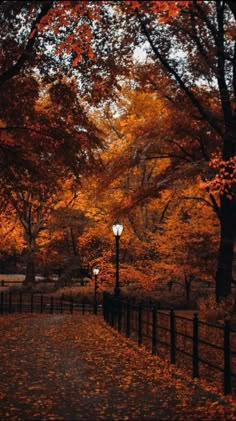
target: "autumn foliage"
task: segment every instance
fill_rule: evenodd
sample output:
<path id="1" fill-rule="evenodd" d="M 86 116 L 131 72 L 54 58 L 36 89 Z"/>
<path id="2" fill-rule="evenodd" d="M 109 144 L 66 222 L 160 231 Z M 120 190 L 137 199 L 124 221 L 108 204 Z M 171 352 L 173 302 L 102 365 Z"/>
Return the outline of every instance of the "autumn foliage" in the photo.
<path id="1" fill-rule="evenodd" d="M 1 45 L 0 105 L 1 218 L 4 223 L 1 251 L 3 259 L 14 252 L 27 263 L 26 283 L 33 283 L 36 270 L 51 272 L 55 269 L 70 276 L 66 266 L 71 266 L 70 256 L 77 262 L 75 266 L 100 265 L 104 285 L 110 286 L 114 281 L 114 240 L 110 227 L 115 219 L 121 219 L 125 227 L 121 242 L 121 276 L 122 288 L 156 291 L 160 285 L 184 285 L 208 281 L 214 285 L 217 300 L 230 294 L 235 271 L 234 263 L 236 230 L 235 179 L 235 53 L 234 46 L 235 10 L 231 1 L 149 1 L 86 2 L 82 1 L 13 2 L 3 1 L 0 6 L 0 19 L 3 25 Z"/>

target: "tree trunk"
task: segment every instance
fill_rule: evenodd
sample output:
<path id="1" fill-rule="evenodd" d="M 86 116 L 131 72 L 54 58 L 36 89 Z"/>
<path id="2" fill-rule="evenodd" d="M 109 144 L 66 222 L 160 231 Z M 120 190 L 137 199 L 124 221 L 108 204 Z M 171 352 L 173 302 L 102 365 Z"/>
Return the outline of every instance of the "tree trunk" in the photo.
<path id="1" fill-rule="evenodd" d="M 70 231 L 71 239 L 72 243 L 73 255 L 76 256 L 78 255 L 76 242 L 75 237 L 73 230 L 72 226 L 71 228 L 70 226 Z"/>
<path id="2" fill-rule="evenodd" d="M 28 259 L 27 261 L 26 276 L 24 281 L 24 285 L 30 286 L 28 285 L 34 285 L 35 283 L 35 270 L 34 253 L 31 251 L 29 251 Z"/>
<path id="3" fill-rule="evenodd" d="M 27 268 L 26 266 L 26 276 L 24 281 L 24 285 L 31 286 L 33 286 L 35 283 L 35 240 L 31 233 L 30 231 L 30 233 L 27 237 L 27 234 L 26 237 L 28 245 Z"/>
<path id="4" fill-rule="evenodd" d="M 186 299 L 189 303 L 190 297 L 191 284 L 192 282 L 191 275 L 188 277 L 186 274 L 185 277 L 185 289 L 186 295 Z"/>
<path id="5" fill-rule="evenodd" d="M 216 301 L 219 302 L 222 297 L 228 296 L 231 292 L 231 286 L 233 275 L 234 244 L 236 236 L 236 207 L 235 186 L 234 182 L 230 192 L 233 197 L 231 200 L 224 193 L 220 198 L 220 225 L 221 223 L 220 242 L 216 278 L 216 290 L 215 288 Z M 222 158 L 226 162 L 235 157 L 236 149 L 235 132 L 236 134 L 236 116 L 232 116 L 227 115 L 226 122 L 227 122 L 225 132 Z M 226 171 L 230 174 L 234 176 L 232 169 L 226 167 Z"/>
<path id="6" fill-rule="evenodd" d="M 221 196 L 221 224 L 220 243 L 216 276 L 216 287 L 215 291 L 216 299 L 219 303 L 221 297 L 225 297 L 231 293 L 231 287 L 233 266 L 234 246 L 235 239 L 236 233 L 236 203 L 234 199 L 231 200 L 224 196 Z"/>
<path id="7" fill-rule="evenodd" d="M 190 293 L 191 283 L 188 282 L 186 285 L 186 298 L 189 303 L 190 297 Z"/>

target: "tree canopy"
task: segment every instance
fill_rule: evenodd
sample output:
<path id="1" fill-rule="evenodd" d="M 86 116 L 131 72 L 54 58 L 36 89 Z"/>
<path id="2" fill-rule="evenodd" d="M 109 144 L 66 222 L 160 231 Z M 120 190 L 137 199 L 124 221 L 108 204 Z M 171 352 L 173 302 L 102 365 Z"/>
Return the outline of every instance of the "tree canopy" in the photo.
<path id="1" fill-rule="evenodd" d="M 217 299 L 230 293 L 233 279 L 236 227 L 235 176 L 236 172 L 235 147 L 236 118 L 235 113 L 236 75 L 235 46 L 235 7 L 232 1 L 195 1 L 2 1 L 0 5 L 0 20 L 2 24 L 0 88 L 2 209 L 10 204 L 25 227 L 20 209 L 33 208 L 25 199 L 31 192 L 37 216 L 43 202 L 48 212 L 66 180 L 74 191 L 80 189 L 85 197 L 79 209 L 86 214 L 91 213 L 94 225 L 90 223 L 79 235 L 82 244 L 81 253 L 88 249 L 95 259 L 91 238 L 100 239 L 101 249 L 98 261 L 110 264 L 109 237 L 104 242 L 99 234 L 114 217 L 123 218 L 127 224 L 126 250 L 124 254 L 124 265 L 134 266 L 135 256 L 142 255 L 140 273 L 145 269 L 145 261 L 150 259 L 153 270 L 153 286 L 158 267 L 163 269 L 163 276 L 199 276 L 198 268 L 203 260 L 208 262 L 209 268 L 204 275 L 215 277 Z M 88 201 L 97 194 L 98 198 L 89 210 Z M 136 244 L 137 250 L 131 254 L 128 250 L 131 243 Z M 101 211 L 99 194 L 104 205 Z"/>

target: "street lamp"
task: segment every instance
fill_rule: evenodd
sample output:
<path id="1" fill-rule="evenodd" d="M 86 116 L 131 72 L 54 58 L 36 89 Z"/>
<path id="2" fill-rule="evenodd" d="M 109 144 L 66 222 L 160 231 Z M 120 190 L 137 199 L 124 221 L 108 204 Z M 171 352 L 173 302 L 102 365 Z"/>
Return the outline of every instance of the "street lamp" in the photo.
<path id="1" fill-rule="evenodd" d="M 97 281 L 99 272 L 100 271 L 99 268 L 95 268 L 97 267 L 93 268 L 93 272 L 95 280 L 94 287 L 94 314 L 97 314 L 97 293 L 98 285 Z"/>
<path id="2" fill-rule="evenodd" d="M 119 275 L 119 243 L 120 237 L 122 233 L 123 229 L 123 225 L 118 222 L 116 222 L 112 227 L 115 238 L 116 244 L 116 281 L 115 285 L 114 292 L 115 297 L 119 297 L 120 295 Z"/>

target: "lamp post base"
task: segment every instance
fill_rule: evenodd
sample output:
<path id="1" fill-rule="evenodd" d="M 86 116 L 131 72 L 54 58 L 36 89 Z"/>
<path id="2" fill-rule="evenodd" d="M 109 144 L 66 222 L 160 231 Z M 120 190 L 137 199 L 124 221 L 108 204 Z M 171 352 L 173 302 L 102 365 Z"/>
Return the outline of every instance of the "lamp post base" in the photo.
<path id="1" fill-rule="evenodd" d="M 95 302 L 94 305 L 94 314 L 97 315 L 97 302 Z"/>

